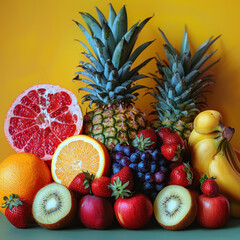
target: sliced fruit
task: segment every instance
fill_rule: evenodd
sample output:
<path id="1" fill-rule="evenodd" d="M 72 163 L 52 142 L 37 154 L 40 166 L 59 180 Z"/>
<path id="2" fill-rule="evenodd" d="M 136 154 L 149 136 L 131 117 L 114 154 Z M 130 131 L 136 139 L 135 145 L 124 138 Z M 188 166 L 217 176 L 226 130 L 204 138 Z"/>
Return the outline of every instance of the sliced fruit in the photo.
<path id="1" fill-rule="evenodd" d="M 55 183 L 51 183 L 38 191 L 34 199 L 32 210 L 33 216 L 37 223 L 42 226 L 48 229 L 59 229 L 63 228 L 67 226 L 71 223 L 75 216 L 76 212 L 76 201 L 73 194 L 64 186 L 60 184 Z"/>
<path id="2" fill-rule="evenodd" d="M 160 191 L 156 198 L 154 202 L 154 214 L 156 219 L 161 226 L 167 229 L 172 230 L 178 230 L 183 229 L 189 226 L 193 222 L 196 217 L 197 211 L 197 206 L 196 199 L 192 197 L 191 193 L 185 188 L 181 186 L 176 185 L 172 185 L 166 187 Z"/>
<path id="3" fill-rule="evenodd" d="M 31 206 L 35 195 L 38 191 L 40 189 L 46 185 L 52 182 L 51 173 L 46 163 L 41 160 L 36 156 L 30 153 L 17 153 L 12 155 L 11 155 L 5 159 L 0 163 L 0 205 L 2 205 L 4 201 L 3 198 L 4 196 L 8 196 L 14 193 L 18 195 L 20 199 L 24 199 L 26 203 L 27 203 Z M 5 214 L 5 209 L 1 208 L 0 207 L 0 211 Z"/>
<path id="4" fill-rule="evenodd" d="M 51 169 L 53 178 L 55 182 L 60 183 L 68 187 L 73 180 L 77 175 L 83 171 L 87 172 L 94 174 L 95 178 L 99 178 L 103 175 L 107 175 L 109 170 L 110 164 L 110 157 L 108 152 L 104 145 L 99 142 L 93 138 L 85 135 L 80 135 L 76 136 L 73 136 L 67 139 L 60 144 L 57 149 L 53 156 Z"/>
<path id="5" fill-rule="evenodd" d="M 82 113 L 74 94 L 66 89 L 56 85 L 42 84 L 31 87 L 18 96 L 11 106 L 7 114 L 4 125 L 5 136 L 12 147 L 16 152 L 29 152 L 34 154 L 43 160 L 50 160 L 57 147 L 62 141 L 71 136 L 79 134 L 82 132 L 83 120 Z"/>

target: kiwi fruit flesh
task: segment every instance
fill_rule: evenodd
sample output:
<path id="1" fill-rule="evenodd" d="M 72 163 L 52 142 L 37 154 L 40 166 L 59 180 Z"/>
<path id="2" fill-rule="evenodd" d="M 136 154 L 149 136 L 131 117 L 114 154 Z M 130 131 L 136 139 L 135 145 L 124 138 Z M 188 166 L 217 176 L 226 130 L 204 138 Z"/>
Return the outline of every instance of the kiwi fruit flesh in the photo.
<path id="1" fill-rule="evenodd" d="M 154 202 L 154 214 L 156 219 L 160 225 L 166 229 L 173 230 L 180 230 L 188 227 L 193 222 L 196 217 L 197 213 L 197 205 L 196 198 L 192 197 L 191 192 L 187 189 L 181 186 L 175 185 L 169 185 L 161 190 L 158 194 Z"/>
<path id="2" fill-rule="evenodd" d="M 32 209 L 33 216 L 36 222 L 43 227 L 50 229 L 61 229 L 71 224 L 76 214 L 76 200 L 73 194 L 69 191 L 67 187 L 57 183 L 51 183 L 40 189 L 37 193 L 34 199 Z"/>

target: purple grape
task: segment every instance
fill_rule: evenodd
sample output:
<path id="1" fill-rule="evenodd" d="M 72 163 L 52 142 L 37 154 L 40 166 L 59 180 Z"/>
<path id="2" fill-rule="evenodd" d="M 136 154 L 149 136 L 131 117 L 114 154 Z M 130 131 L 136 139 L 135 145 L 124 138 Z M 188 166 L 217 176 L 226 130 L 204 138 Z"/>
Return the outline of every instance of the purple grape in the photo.
<path id="1" fill-rule="evenodd" d="M 155 162 L 151 162 L 150 171 L 151 173 L 155 173 L 159 170 L 158 166 Z"/>
<path id="2" fill-rule="evenodd" d="M 136 163 L 131 163 L 129 166 L 132 170 L 137 171 L 138 169 L 138 164 Z"/>
<path id="3" fill-rule="evenodd" d="M 150 164 L 151 163 L 142 161 L 138 163 L 138 170 L 142 172 L 143 173 L 147 173 L 150 169 Z"/>
<path id="4" fill-rule="evenodd" d="M 165 166 L 166 164 L 166 160 L 163 158 L 161 158 L 159 162 L 160 167 L 161 166 Z"/>
<path id="5" fill-rule="evenodd" d="M 161 157 L 161 151 L 157 149 L 156 148 L 152 154 L 152 157 L 154 161 L 158 161 Z"/>
<path id="6" fill-rule="evenodd" d="M 148 182 L 153 182 L 155 178 L 154 174 L 150 173 L 146 173 L 145 176 L 145 181 Z"/>
<path id="7" fill-rule="evenodd" d="M 161 183 L 164 181 L 165 177 L 164 173 L 160 171 L 158 173 L 157 171 L 154 175 L 154 179 L 156 181 L 154 182 Z"/>
<path id="8" fill-rule="evenodd" d="M 123 152 L 124 148 L 124 145 L 120 143 L 115 146 L 115 151 L 119 152 Z"/>
<path id="9" fill-rule="evenodd" d="M 159 170 L 165 174 L 169 171 L 168 170 L 165 166 L 160 166 L 160 169 Z"/>
<path id="10" fill-rule="evenodd" d="M 140 181 L 144 181 L 145 179 L 145 174 L 141 172 L 137 172 L 137 176 Z"/>
<path id="11" fill-rule="evenodd" d="M 115 162 L 112 164 L 112 168 L 118 167 L 119 165 L 119 163 Z"/>
<path id="12" fill-rule="evenodd" d="M 130 157 L 131 162 L 134 163 L 138 163 L 140 161 L 140 157 L 138 153 L 133 153 Z"/>
<path id="13" fill-rule="evenodd" d="M 115 174 L 121 170 L 123 168 L 119 165 L 118 165 L 114 167 L 113 168 L 113 174 Z"/>
<path id="14" fill-rule="evenodd" d="M 130 157 L 125 156 L 120 160 L 120 164 L 125 167 L 125 166 L 129 166 L 131 162 L 129 158 Z"/>
<path id="15" fill-rule="evenodd" d="M 148 192 L 152 190 L 153 190 L 154 186 L 154 184 L 149 182 L 144 182 L 143 185 L 143 190 L 147 192 Z"/>
<path id="16" fill-rule="evenodd" d="M 126 145 L 128 146 L 124 146 L 123 153 L 124 151 L 125 155 L 129 156 L 135 152 L 135 147 L 130 145 Z"/>
<path id="17" fill-rule="evenodd" d="M 149 149 L 145 151 L 149 153 L 152 155 L 155 150 L 153 149 Z"/>
<path id="18" fill-rule="evenodd" d="M 155 184 L 155 189 L 158 193 L 159 192 L 165 187 L 165 184 L 163 183 L 161 184 Z"/>
<path id="19" fill-rule="evenodd" d="M 126 155 L 122 152 L 116 152 L 113 156 L 114 160 L 116 160 L 118 162 Z"/>
<path id="20" fill-rule="evenodd" d="M 150 153 L 145 151 L 144 153 L 143 151 L 140 157 L 142 161 L 151 161 L 152 159 L 152 157 Z"/>

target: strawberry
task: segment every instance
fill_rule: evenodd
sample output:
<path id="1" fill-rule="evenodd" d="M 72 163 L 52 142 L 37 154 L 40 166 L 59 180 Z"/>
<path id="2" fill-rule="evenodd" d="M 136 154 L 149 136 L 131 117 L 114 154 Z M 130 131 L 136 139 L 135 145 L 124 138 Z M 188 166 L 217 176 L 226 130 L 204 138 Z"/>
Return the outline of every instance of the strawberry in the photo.
<path id="1" fill-rule="evenodd" d="M 75 177 L 71 183 L 68 188 L 72 191 L 78 195 L 82 195 L 89 194 L 91 191 L 91 184 L 94 178 L 94 175 L 89 173 L 90 172 L 83 172 L 81 173 L 80 173 Z"/>
<path id="2" fill-rule="evenodd" d="M 172 133 L 172 130 L 171 129 L 167 127 L 162 127 L 164 128 L 160 128 L 157 132 L 158 137 L 159 136 L 162 141 L 163 141 L 163 137 L 164 133 Z"/>
<path id="3" fill-rule="evenodd" d="M 111 181 L 110 188 L 112 191 L 112 196 L 115 196 L 116 199 L 121 196 L 122 198 L 130 196 L 132 189 L 133 191 L 134 184 L 134 180 L 132 171 L 130 167 L 127 166 L 112 176 Z"/>
<path id="4" fill-rule="evenodd" d="M 201 189 L 203 193 L 204 194 L 209 197 L 213 197 L 217 196 L 218 192 L 218 186 L 217 182 L 216 182 L 214 177 L 208 178 L 206 174 L 200 179 L 201 187 Z"/>
<path id="5" fill-rule="evenodd" d="M 26 228 L 30 219 L 31 215 L 31 207 L 25 202 L 19 198 L 17 194 L 13 194 L 9 196 L 9 198 L 6 196 L 3 198 L 5 202 L 2 206 L 2 208 L 5 208 L 6 207 L 5 215 L 6 217 L 12 225 L 18 228 Z"/>
<path id="6" fill-rule="evenodd" d="M 193 176 L 192 183 L 190 187 L 193 189 L 199 189 L 200 184 L 200 180 L 198 172 L 192 167 L 191 166 L 191 170 L 193 174 Z"/>
<path id="7" fill-rule="evenodd" d="M 157 135 L 154 129 L 150 128 L 149 129 L 145 129 L 140 131 L 135 138 L 132 144 L 133 144 L 133 146 L 137 147 L 140 151 L 144 151 L 148 149 L 154 149 L 156 147 L 157 143 Z"/>
<path id="8" fill-rule="evenodd" d="M 182 149 L 184 146 L 184 142 L 182 138 L 181 138 L 177 132 L 173 133 L 169 132 L 164 132 L 163 135 L 163 144 L 165 145 L 172 144 L 176 144 L 181 146 Z"/>
<path id="9" fill-rule="evenodd" d="M 183 164 L 173 169 L 171 173 L 170 174 L 169 181 L 169 185 L 179 185 L 185 187 L 191 186 L 193 178 L 193 174 L 190 165 L 187 163 L 183 163 Z"/>
<path id="10" fill-rule="evenodd" d="M 170 166 L 171 171 L 172 170 L 177 167 L 181 165 L 182 165 L 182 158 L 179 159 L 179 160 L 175 162 L 171 162 L 169 168 Z"/>
<path id="11" fill-rule="evenodd" d="M 102 197 L 111 197 L 112 192 L 109 187 L 110 183 L 111 185 L 111 180 L 110 178 L 105 176 L 101 176 L 100 178 L 96 179 L 92 182 L 92 187 L 91 185 L 92 191 L 92 192 L 95 196 Z"/>
<path id="12" fill-rule="evenodd" d="M 172 144 L 165 144 L 161 146 L 161 151 L 164 157 L 168 160 L 173 162 L 180 161 L 181 161 L 182 157 L 182 152 L 183 148 L 181 146 L 174 143 Z"/>

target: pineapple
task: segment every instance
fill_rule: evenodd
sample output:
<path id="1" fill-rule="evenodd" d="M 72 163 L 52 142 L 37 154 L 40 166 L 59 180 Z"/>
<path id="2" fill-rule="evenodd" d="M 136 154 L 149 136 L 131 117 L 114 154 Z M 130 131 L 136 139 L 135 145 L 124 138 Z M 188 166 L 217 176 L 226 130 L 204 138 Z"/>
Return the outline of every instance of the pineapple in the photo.
<path id="1" fill-rule="evenodd" d="M 205 93 L 209 92 L 206 88 L 214 83 L 214 81 L 211 77 L 211 75 L 206 75 L 207 70 L 217 63 L 221 59 L 219 59 L 212 63 L 207 65 L 205 64 L 213 55 L 217 51 L 214 51 L 206 55 L 205 54 L 211 46 L 220 36 L 213 39 L 211 38 L 205 42 L 196 50 L 195 54 L 191 58 L 191 52 L 189 46 L 188 34 L 185 28 L 181 46 L 180 53 L 177 52 L 160 29 L 159 29 L 166 43 L 163 45 L 168 61 L 168 63 L 157 57 L 157 65 L 158 71 L 163 78 L 159 78 L 156 74 L 151 74 L 156 83 L 155 89 L 150 94 L 158 101 L 152 103 L 154 110 L 151 114 L 157 116 L 153 121 L 153 126 L 157 129 L 163 127 L 169 127 L 178 132 L 183 139 L 187 139 L 192 129 L 192 123 L 196 115 L 207 105 L 206 100 Z"/>
<path id="2" fill-rule="evenodd" d="M 137 73 L 153 58 L 149 58 L 133 68 L 132 65 L 137 58 L 153 41 L 145 42 L 133 51 L 138 35 L 151 17 L 135 24 L 128 30 L 127 17 L 127 13 L 124 5 L 117 14 L 110 3 L 110 8 L 108 21 L 100 10 L 96 8 L 99 20 L 98 22 L 93 16 L 88 13 L 80 13 L 82 17 L 89 29 L 88 32 L 78 21 L 76 23 L 86 38 L 93 52 L 92 53 L 83 42 L 80 42 L 87 52 L 83 53 L 88 59 L 88 62 L 81 61 L 80 64 L 82 71 L 77 72 L 74 79 L 89 84 L 79 89 L 89 92 L 83 97 L 83 101 L 89 101 L 89 108 L 94 103 L 96 108 L 85 115 L 84 120 L 84 133 L 93 137 L 101 142 L 111 151 L 117 143 L 131 143 L 138 131 L 146 127 L 146 122 L 144 113 L 134 107 L 134 102 L 137 98 L 138 94 L 136 91 L 140 89 L 146 88 L 146 86 L 140 85 L 136 85 L 137 81 L 146 77 L 145 75 Z"/>

